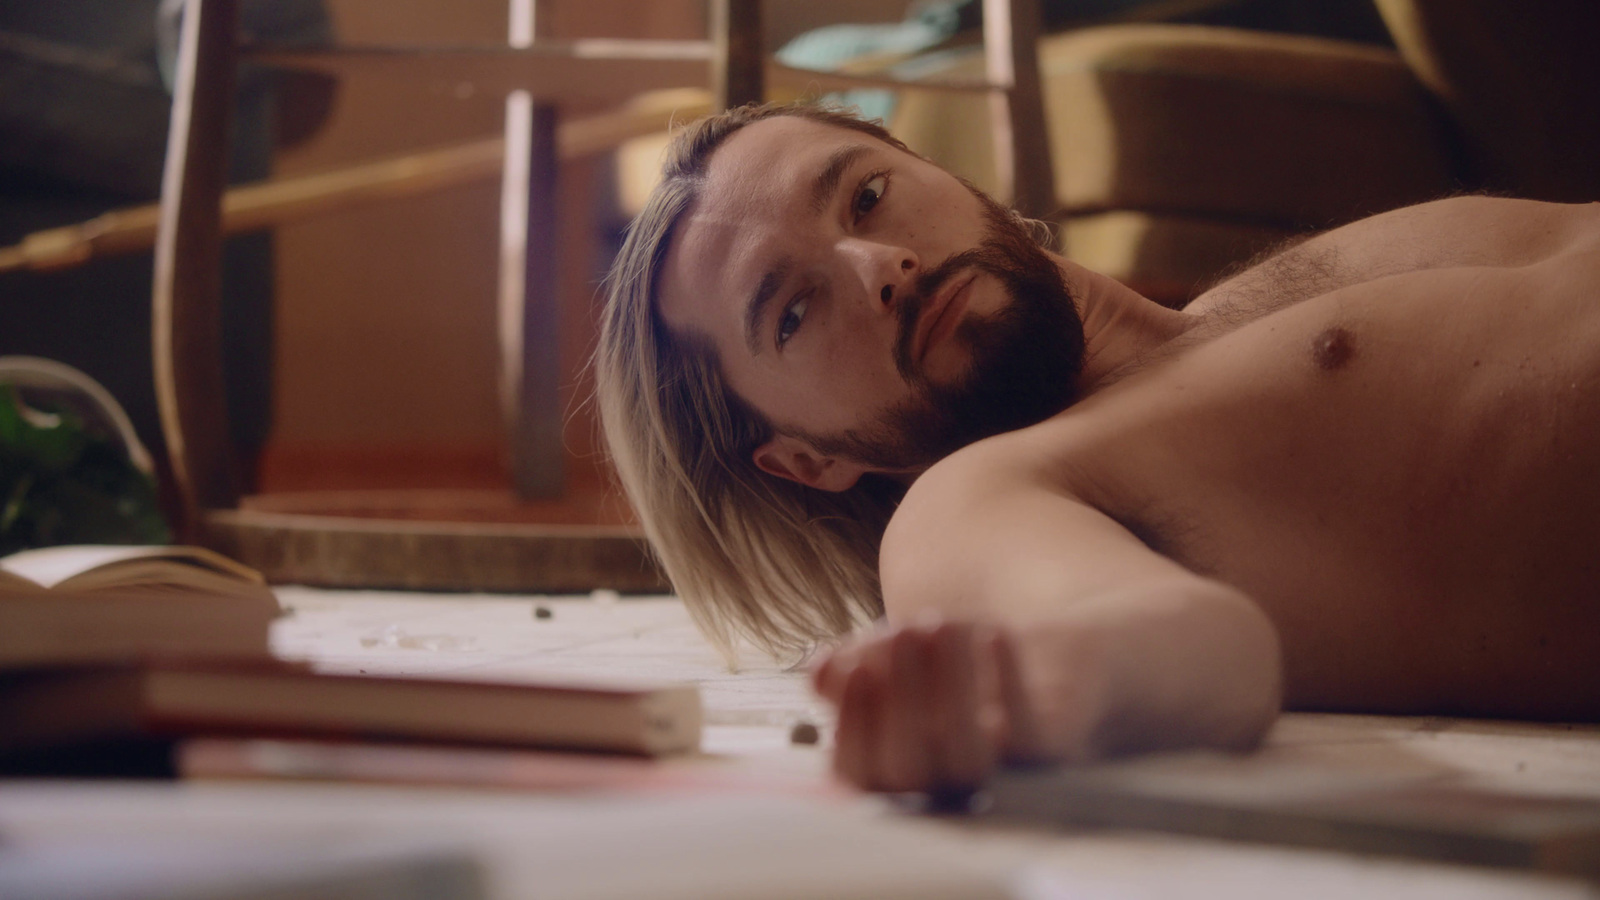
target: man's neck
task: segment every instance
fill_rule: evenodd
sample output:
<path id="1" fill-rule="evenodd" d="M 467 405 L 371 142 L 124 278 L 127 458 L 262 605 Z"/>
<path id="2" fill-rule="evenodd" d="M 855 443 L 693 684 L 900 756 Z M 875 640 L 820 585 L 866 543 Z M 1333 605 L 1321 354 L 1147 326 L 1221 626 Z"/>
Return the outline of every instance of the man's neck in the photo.
<path id="1" fill-rule="evenodd" d="M 1196 317 L 1159 305 L 1118 281 L 1056 256 L 1071 295 L 1077 301 L 1083 325 L 1085 344 L 1084 366 L 1080 377 L 1081 393 L 1092 393 L 1116 374 L 1125 370 L 1191 328 L 1197 322 Z"/>

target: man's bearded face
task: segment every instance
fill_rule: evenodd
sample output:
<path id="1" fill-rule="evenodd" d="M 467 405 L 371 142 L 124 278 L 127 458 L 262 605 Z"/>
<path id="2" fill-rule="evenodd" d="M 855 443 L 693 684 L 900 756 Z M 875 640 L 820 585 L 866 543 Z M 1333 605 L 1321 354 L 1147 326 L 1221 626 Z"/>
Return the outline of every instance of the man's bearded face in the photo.
<path id="1" fill-rule="evenodd" d="M 917 277 L 915 294 L 902 301 L 894 353 L 896 367 L 913 389 L 912 396 L 889 409 L 875 427 L 831 435 L 796 433 L 822 452 L 849 458 L 870 467 L 894 470 L 919 470 L 977 440 L 1037 423 L 1063 410 L 1073 400 L 1086 346 L 1080 316 L 1057 265 L 1010 212 L 973 188 L 984 209 L 988 234 L 977 247 L 950 257 Z M 962 378 L 954 384 L 935 384 L 922 373 L 912 355 L 912 342 L 928 300 L 945 283 L 972 267 L 999 279 L 1012 300 L 1007 307 L 989 315 L 970 314 L 957 328 L 954 336 L 968 346 L 972 363 Z"/>
<path id="2" fill-rule="evenodd" d="M 1044 420 L 1071 402 L 1084 354 L 1083 330 L 1056 259 L 1042 250 L 1013 216 L 929 161 L 847 129 L 779 116 L 743 127 L 714 152 L 693 204 L 678 223 L 659 276 L 658 311 L 668 329 L 711 346 L 728 390 L 771 423 L 775 434 L 749 452 L 758 468 L 824 490 L 846 490 L 860 473 L 915 474 L 967 443 Z"/>

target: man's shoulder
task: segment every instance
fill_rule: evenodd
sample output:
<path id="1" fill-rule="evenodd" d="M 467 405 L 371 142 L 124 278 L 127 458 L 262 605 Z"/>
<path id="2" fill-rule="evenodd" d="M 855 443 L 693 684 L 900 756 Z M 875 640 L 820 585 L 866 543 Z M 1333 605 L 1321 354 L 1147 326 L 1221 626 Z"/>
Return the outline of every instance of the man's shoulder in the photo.
<path id="1" fill-rule="evenodd" d="M 1079 443 L 1076 411 L 1070 409 L 1040 423 L 980 440 L 942 459 L 915 479 L 890 524 L 890 533 L 960 530 L 976 510 L 1032 496 L 1053 496 L 1081 502 L 1085 501 L 1067 474 Z"/>
<path id="2" fill-rule="evenodd" d="M 933 466 L 914 483 L 885 533 L 880 558 L 884 604 L 891 617 L 908 617 L 930 609 L 945 615 L 1054 610 L 1097 589 L 1183 573 L 1173 561 L 1162 557 L 1085 488 L 1093 487 L 1092 463 L 1081 465 L 1074 421 L 1068 415 L 976 443 Z"/>
<path id="3" fill-rule="evenodd" d="M 1093 431 L 1085 406 L 1081 401 L 1052 416 L 1032 425 L 988 437 L 968 445 L 937 462 L 919 477 L 912 487 L 928 492 L 1008 489 L 1066 489 L 1053 475 L 1056 465 L 1076 452 Z"/>

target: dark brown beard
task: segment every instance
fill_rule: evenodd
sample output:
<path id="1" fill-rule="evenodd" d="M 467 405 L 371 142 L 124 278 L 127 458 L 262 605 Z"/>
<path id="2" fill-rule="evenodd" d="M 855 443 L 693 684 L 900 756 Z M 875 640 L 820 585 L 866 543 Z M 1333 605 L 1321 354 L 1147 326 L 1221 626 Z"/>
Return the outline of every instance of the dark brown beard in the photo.
<path id="1" fill-rule="evenodd" d="M 895 350 L 896 368 L 915 391 L 912 397 L 887 411 L 881 422 L 869 429 L 852 429 L 836 435 L 798 435 L 824 454 L 844 457 L 874 468 L 916 472 L 976 440 L 1038 423 L 1062 410 L 1073 401 L 1085 351 L 1081 319 L 1059 268 L 1011 213 L 975 190 L 984 210 L 989 232 L 976 248 L 953 255 L 917 278 L 914 295 L 901 302 Z M 928 300 L 947 282 L 970 268 L 991 274 L 1002 283 L 1010 300 L 1001 311 L 987 316 L 971 315 L 954 332 L 971 350 L 972 362 L 963 378 L 954 385 L 933 385 L 911 356 L 912 341 Z"/>

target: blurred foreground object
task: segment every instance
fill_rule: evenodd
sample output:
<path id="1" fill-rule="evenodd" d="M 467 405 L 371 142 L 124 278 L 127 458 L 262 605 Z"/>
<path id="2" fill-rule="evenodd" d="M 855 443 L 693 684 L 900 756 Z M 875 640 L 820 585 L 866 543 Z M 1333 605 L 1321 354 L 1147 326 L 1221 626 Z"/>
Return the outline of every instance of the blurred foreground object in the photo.
<path id="1" fill-rule="evenodd" d="M 0 850 L 0 896 L 46 900 L 285 900 L 290 897 L 323 900 L 440 900 L 480 900 L 487 897 L 482 869 L 471 851 L 444 841 L 412 839 L 342 839 L 332 843 L 285 839 L 166 839 L 143 837 L 132 841 L 85 838 L 63 838 Z"/>
<path id="2" fill-rule="evenodd" d="M 537 680 L 463 676 L 376 676 L 317 671 L 296 662 L 229 659 L 218 653 L 202 660 L 157 658 L 116 666 L 36 667 L 8 673 L 0 687 L 0 771 L 9 776 L 169 775 L 171 754 L 158 751 L 188 737 L 227 734 L 413 741 L 431 744 L 491 745 L 635 754 L 653 757 L 696 752 L 700 746 L 703 714 L 698 688 L 691 684 L 548 676 Z M 152 755 L 167 757 L 146 770 L 141 764 Z"/>

